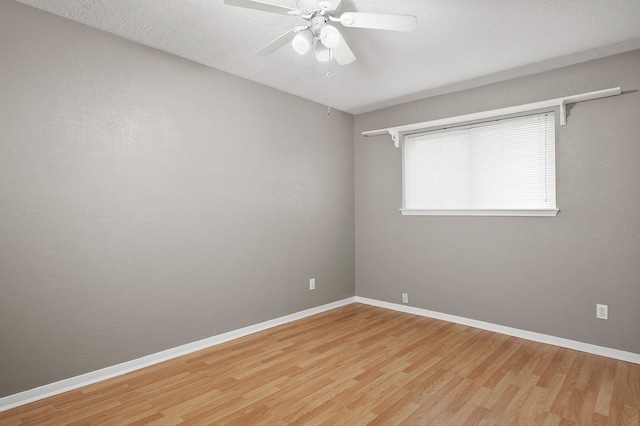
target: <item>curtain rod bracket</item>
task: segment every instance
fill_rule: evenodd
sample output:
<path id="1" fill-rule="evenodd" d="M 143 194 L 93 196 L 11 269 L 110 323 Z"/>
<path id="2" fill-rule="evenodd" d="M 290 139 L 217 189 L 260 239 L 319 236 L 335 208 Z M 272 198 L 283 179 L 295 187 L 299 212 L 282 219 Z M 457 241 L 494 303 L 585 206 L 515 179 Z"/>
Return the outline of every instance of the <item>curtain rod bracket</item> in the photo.
<path id="1" fill-rule="evenodd" d="M 567 122 L 566 102 L 564 99 L 560 101 L 559 106 L 559 116 L 560 124 L 561 126 L 565 126 Z"/>
<path id="2" fill-rule="evenodd" d="M 400 135 L 398 129 L 394 128 L 390 128 L 389 130 L 388 128 L 388 133 L 390 134 L 393 141 L 394 145 L 395 148 L 399 148 L 400 144 Z"/>

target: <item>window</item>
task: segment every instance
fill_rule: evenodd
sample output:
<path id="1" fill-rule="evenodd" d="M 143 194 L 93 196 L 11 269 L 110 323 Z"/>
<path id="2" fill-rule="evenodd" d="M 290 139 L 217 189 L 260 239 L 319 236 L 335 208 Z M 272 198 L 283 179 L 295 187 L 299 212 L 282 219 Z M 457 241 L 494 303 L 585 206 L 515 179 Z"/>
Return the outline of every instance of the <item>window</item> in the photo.
<path id="1" fill-rule="evenodd" d="M 555 216 L 557 212 L 555 182 L 555 113 L 547 112 L 443 129 L 405 135 L 403 143 L 403 214 L 471 215 Z"/>

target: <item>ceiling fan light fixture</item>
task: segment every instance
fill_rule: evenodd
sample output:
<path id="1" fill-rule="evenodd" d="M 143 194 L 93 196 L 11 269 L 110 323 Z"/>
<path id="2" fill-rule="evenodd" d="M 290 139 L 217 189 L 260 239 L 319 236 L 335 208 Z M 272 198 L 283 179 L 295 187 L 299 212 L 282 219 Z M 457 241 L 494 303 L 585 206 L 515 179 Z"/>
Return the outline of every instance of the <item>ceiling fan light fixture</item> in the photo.
<path id="1" fill-rule="evenodd" d="M 340 35 L 338 31 L 333 27 L 328 25 L 323 27 L 320 33 L 320 39 L 323 45 L 330 49 L 332 49 L 336 47 L 340 41 Z"/>
<path id="2" fill-rule="evenodd" d="M 296 52 L 302 55 L 304 54 L 312 47 L 313 37 L 310 31 L 305 30 L 297 33 L 292 41 L 292 45 Z"/>
<path id="3" fill-rule="evenodd" d="M 320 39 L 318 39 L 315 46 L 314 51 L 316 59 L 320 62 L 326 62 L 330 60 L 331 58 L 331 49 L 330 49 L 323 44 Z"/>

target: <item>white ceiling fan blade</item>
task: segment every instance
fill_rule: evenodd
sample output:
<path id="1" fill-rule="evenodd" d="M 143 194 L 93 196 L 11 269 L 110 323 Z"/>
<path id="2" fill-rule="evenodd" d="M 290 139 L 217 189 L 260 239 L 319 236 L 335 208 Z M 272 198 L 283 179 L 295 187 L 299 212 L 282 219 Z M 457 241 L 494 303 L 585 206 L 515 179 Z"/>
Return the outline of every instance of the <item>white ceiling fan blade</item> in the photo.
<path id="1" fill-rule="evenodd" d="M 224 0 L 224 4 L 240 7 L 258 10 L 275 13 L 287 15 L 299 15 L 300 11 L 299 10 L 276 4 L 255 0 Z"/>
<path id="2" fill-rule="evenodd" d="M 341 0 L 297 0 L 296 4 L 299 10 L 305 12 L 309 12 L 323 9 L 332 12 L 338 9 L 339 5 L 340 7 Z"/>
<path id="3" fill-rule="evenodd" d="M 412 15 L 390 15 L 365 13 L 349 12 L 341 15 L 339 19 L 342 24 L 347 27 L 363 28 L 387 30 L 408 32 L 413 30 L 417 25 L 417 17 Z"/>
<path id="4" fill-rule="evenodd" d="M 331 12 L 332 12 L 338 9 L 341 3 L 341 0 L 320 0 L 319 2 L 318 0 L 318 5 L 323 9 L 325 9 Z"/>
<path id="5" fill-rule="evenodd" d="M 336 30 L 339 35 L 339 40 L 336 46 L 332 49 L 332 53 L 334 58 L 339 65 L 346 65 L 352 63 L 356 58 L 344 39 L 340 33 Z"/>
<path id="6" fill-rule="evenodd" d="M 290 30 L 272 41 L 260 49 L 257 53 L 261 55 L 269 55 L 288 43 L 292 42 L 296 34 L 297 33 L 306 27 L 295 27 Z"/>

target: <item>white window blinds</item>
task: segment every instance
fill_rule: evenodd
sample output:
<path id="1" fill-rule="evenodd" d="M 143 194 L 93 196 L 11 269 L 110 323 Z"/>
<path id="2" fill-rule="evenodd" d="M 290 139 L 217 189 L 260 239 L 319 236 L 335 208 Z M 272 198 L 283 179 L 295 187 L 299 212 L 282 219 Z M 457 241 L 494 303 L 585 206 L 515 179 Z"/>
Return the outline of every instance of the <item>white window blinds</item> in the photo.
<path id="1" fill-rule="evenodd" d="M 553 113 L 542 113 L 435 131 L 405 135 L 403 147 L 403 214 L 436 214 L 440 211 L 457 211 L 459 215 L 463 211 L 483 211 L 488 214 L 512 211 L 518 216 L 518 211 L 548 212 L 550 216 L 556 214 L 555 167 L 555 117 Z"/>

